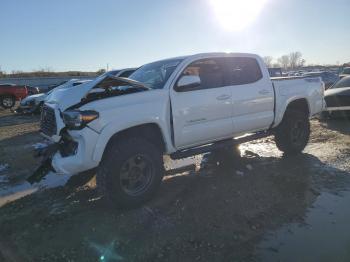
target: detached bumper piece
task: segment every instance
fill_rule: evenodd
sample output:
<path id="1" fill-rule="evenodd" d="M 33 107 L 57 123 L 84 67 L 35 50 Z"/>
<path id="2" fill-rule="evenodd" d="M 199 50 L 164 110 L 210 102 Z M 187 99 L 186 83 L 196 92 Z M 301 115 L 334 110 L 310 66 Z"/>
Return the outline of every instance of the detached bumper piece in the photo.
<path id="1" fill-rule="evenodd" d="M 78 142 L 77 142 L 73 140 L 68 136 L 63 135 L 62 138 L 61 142 L 58 143 L 58 150 L 62 157 L 66 157 L 71 156 L 76 154 L 78 147 Z"/>
<path id="2" fill-rule="evenodd" d="M 40 166 L 36 169 L 32 175 L 27 178 L 27 181 L 31 184 L 39 182 L 51 171 L 53 171 L 53 169 L 51 165 L 51 160 L 54 154 L 58 151 L 59 145 L 57 144 L 51 144 L 47 146 L 42 148 L 36 149 L 35 154 L 36 157 L 42 157 L 42 161 Z"/>
<path id="3" fill-rule="evenodd" d="M 42 157 L 42 161 L 41 164 L 31 176 L 26 179 L 31 184 L 39 182 L 51 171 L 55 171 L 51 164 L 52 158 L 58 151 L 62 157 L 67 157 L 76 154 L 78 146 L 77 142 L 70 139 L 69 140 L 69 136 L 63 136 L 59 143 L 50 144 L 45 147 L 40 148 L 35 150 L 34 157 Z"/>

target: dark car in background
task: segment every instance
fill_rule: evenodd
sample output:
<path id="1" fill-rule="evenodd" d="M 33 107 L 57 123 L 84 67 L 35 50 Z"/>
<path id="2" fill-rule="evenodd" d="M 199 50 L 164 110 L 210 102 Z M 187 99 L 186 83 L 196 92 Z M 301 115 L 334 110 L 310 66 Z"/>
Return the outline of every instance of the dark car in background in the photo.
<path id="1" fill-rule="evenodd" d="M 127 69 L 112 70 L 108 71 L 108 73 L 120 77 L 127 77 L 137 69 L 135 68 L 125 68 Z M 48 85 L 39 87 L 41 88 L 39 93 L 46 93 L 52 90 L 57 87 L 62 85 L 68 82 L 71 79 L 66 79 L 66 80 L 53 84 Z M 94 79 L 91 77 L 87 77 L 87 79 Z M 71 77 L 74 78 L 74 76 Z"/>
<path id="2" fill-rule="evenodd" d="M 341 116 L 350 115 L 350 76 L 345 76 L 327 90 L 325 91 L 325 95 L 326 109 L 323 115 L 326 116 Z"/>
<path id="3" fill-rule="evenodd" d="M 33 95 L 41 93 L 40 89 L 39 88 L 39 87 L 26 86 L 26 87 L 28 91 L 28 95 Z"/>
<path id="4" fill-rule="evenodd" d="M 268 68 L 268 70 L 271 78 L 272 77 L 281 77 L 283 76 L 282 69 L 283 68 Z"/>
<path id="5" fill-rule="evenodd" d="M 125 69 L 113 70 L 106 72 L 113 75 L 117 77 L 123 77 L 127 78 L 138 68 L 127 68 Z"/>
<path id="6" fill-rule="evenodd" d="M 321 71 L 323 72 L 308 72 L 303 74 L 303 77 L 321 77 L 322 80 L 325 84 L 325 88 L 327 89 L 330 87 L 339 80 L 339 76 L 331 72 L 325 71 Z"/>
<path id="7" fill-rule="evenodd" d="M 63 81 L 59 83 L 50 85 L 45 87 L 41 87 L 40 89 L 41 93 L 46 93 L 59 86 L 65 84 L 68 80 L 64 81 Z"/>
<path id="8" fill-rule="evenodd" d="M 350 76 L 350 67 L 344 67 L 340 73 L 339 76 L 341 78 L 348 76 Z"/>

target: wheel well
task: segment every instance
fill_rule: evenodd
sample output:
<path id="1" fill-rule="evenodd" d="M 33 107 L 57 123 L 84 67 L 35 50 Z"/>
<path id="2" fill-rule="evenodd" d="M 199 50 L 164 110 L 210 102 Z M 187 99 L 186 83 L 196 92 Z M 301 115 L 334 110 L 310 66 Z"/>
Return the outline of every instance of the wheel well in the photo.
<path id="1" fill-rule="evenodd" d="M 302 112 L 308 115 L 308 117 L 310 113 L 308 103 L 306 99 L 302 98 L 303 99 L 298 99 L 291 102 L 289 104 L 287 107 L 286 112 L 289 111 L 297 111 Z"/>
<path id="2" fill-rule="evenodd" d="M 155 145 L 160 149 L 162 153 L 165 152 L 165 144 L 162 133 L 160 128 L 157 124 L 153 123 L 148 123 L 150 124 L 145 124 L 129 128 L 121 131 L 113 135 L 109 140 L 107 144 L 104 152 L 106 152 L 112 144 L 120 139 L 125 139 L 129 137 L 141 137 L 149 141 Z"/>
<path id="3" fill-rule="evenodd" d="M 4 98 L 5 97 L 10 97 L 15 99 L 13 100 L 16 100 L 16 96 L 12 94 L 5 94 L 7 93 L 0 95 L 0 99 Z"/>

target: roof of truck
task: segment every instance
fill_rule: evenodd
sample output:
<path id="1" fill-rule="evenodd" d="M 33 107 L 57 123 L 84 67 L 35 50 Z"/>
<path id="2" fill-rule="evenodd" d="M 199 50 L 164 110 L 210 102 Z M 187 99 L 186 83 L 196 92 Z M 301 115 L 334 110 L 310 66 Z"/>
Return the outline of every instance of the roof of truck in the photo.
<path id="1" fill-rule="evenodd" d="M 163 59 L 154 62 L 158 62 L 162 61 L 179 59 L 180 60 L 184 60 L 188 58 L 195 58 L 210 57 L 214 57 L 221 56 L 225 57 L 238 56 L 242 56 L 258 58 L 259 56 L 255 54 L 249 53 L 238 53 L 216 52 L 209 52 L 205 53 L 199 53 L 191 55 L 182 56 L 174 57 Z"/>

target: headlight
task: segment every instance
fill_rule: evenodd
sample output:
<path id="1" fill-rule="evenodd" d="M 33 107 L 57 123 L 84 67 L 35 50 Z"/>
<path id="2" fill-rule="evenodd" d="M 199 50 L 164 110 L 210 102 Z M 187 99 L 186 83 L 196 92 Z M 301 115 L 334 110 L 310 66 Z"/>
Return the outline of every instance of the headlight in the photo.
<path id="1" fill-rule="evenodd" d="M 73 110 L 69 110 L 62 113 L 62 115 L 63 121 L 69 129 L 81 129 L 87 125 L 90 122 L 98 118 L 99 117 L 99 113 L 95 111 L 90 110 L 84 111 Z"/>

